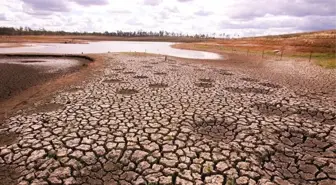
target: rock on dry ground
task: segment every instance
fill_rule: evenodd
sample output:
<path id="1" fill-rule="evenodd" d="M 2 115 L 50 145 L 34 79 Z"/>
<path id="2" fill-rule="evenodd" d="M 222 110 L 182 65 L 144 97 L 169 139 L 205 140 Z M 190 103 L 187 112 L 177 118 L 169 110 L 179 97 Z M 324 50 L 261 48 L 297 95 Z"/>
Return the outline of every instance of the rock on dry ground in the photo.
<path id="1" fill-rule="evenodd" d="M 90 82 L 74 88 L 70 91 L 62 91 L 56 94 L 49 104 L 59 106 L 50 106 L 55 108 L 31 114 L 24 112 L 5 121 L 0 130 L 0 184 L 40 185 L 49 184 L 84 184 L 88 185 L 101 184 L 234 184 L 240 185 L 249 184 L 285 185 L 290 184 L 321 185 L 333 185 L 336 180 L 336 154 L 335 103 L 326 100 L 322 97 L 315 99 L 296 94 L 293 90 L 263 80 L 255 79 L 235 71 L 228 71 L 223 68 L 172 60 L 164 61 L 163 57 L 136 57 L 124 55 L 106 55 L 107 68 L 102 69 Z"/>

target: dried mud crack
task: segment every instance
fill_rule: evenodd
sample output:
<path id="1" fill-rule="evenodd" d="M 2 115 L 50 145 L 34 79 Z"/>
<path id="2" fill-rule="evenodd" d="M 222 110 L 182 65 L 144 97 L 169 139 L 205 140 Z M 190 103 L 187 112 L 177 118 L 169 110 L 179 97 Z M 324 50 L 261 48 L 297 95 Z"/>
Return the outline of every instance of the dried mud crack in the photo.
<path id="1" fill-rule="evenodd" d="M 336 184 L 336 134 L 335 123 L 336 119 L 335 104 L 325 101 L 298 96 L 289 88 L 278 88 L 272 85 L 259 84 L 258 82 L 240 80 L 249 77 L 233 70 L 229 72 L 225 68 L 214 71 L 204 64 L 192 64 L 177 60 L 173 61 L 183 66 L 178 72 L 165 73 L 172 68 L 171 61 L 164 62 L 163 57 L 151 56 L 134 56 L 123 54 L 107 54 L 106 59 L 106 66 L 90 80 L 76 88 L 81 90 L 57 92 L 50 101 L 35 108 L 34 112 L 24 111 L 5 120 L 0 130 L 0 184 L 40 185 L 57 184 L 75 185 L 148 184 L 191 184 L 282 185 L 286 184 L 325 185 Z M 125 74 L 119 71 L 136 71 L 138 76 Z M 157 62 L 154 69 L 142 67 Z M 208 69 L 196 72 L 193 67 Z M 121 78 L 129 83 L 118 83 Z M 118 74 L 118 78 L 111 78 L 114 74 Z M 226 73 L 235 75 L 230 78 Z"/>

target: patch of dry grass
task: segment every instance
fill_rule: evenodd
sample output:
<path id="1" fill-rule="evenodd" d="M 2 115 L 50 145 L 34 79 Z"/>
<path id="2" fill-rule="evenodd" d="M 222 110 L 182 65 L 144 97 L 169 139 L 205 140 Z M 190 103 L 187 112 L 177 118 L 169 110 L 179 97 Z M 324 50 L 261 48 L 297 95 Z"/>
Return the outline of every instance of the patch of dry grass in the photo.
<path id="1" fill-rule="evenodd" d="M 335 69 L 336 67 L 336 57 L 329 58 L 327 57 L 325 58 L 319 58 L 315 60 L 316 64 L 322 67 L 330 69 Z"/>

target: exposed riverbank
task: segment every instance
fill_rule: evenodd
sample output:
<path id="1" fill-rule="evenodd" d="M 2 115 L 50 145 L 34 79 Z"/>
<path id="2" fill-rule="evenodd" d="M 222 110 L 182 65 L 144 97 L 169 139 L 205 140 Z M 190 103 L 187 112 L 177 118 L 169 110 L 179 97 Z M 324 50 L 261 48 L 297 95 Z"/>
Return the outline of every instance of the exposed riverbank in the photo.
<path id="1" fill-rule="evenodd" d="M 53 84 L 57 84 L 57 80 L 68 77 L 70 75 L 85 70 L 91 66 L 92 66 L 94 59 L 86 56 L 79 56 L 71 55 L 73 56 L 47 55 L 35 55 L 19 54 L 17 55 L 0 55 L 0 104 L 1 102 L 0 119 L 7 113 L 13 112 L 12 109 L 18 105 L 22 105 L 27 104 L 27 101 L 38 93 L 51 93 L 51 90 L 56 90 Z M 39 88 L 45 86 L 44 90 Z M 5 105 L 12 105 L 8 107 Z"/>

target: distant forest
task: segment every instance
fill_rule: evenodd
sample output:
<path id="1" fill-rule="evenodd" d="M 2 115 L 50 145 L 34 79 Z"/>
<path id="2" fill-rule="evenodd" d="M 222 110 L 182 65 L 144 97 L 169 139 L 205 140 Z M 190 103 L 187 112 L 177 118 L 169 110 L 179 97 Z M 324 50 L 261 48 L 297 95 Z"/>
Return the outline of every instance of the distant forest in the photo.
<path id="1" fill-rule="evenodd" d="M 0 35 L 85 35 L 106 36 L 128 37 L 181 37 L 200 38 L 209 39 L 207 38 L 212 38 L 217 37 L 215 33 L 210 35 L 206 34 L 199 34 L 191 35 L 174 32 L 170 32 L 164 31 L 155 32 L 149 31 L 150 32 L 142 31 L 126 32 L 122 31 L 110 32 L 106 31 L 102 33 L 103 32 L 77 32 L 55 31 L 50 31 L 43 29 L 41 29 L 35 30 L 28 27 L 22 27 L 18 28 L 10 27 L 0 27 Z M 229 38 L 229 35 L 221 34 L 217 36 Z"/>

